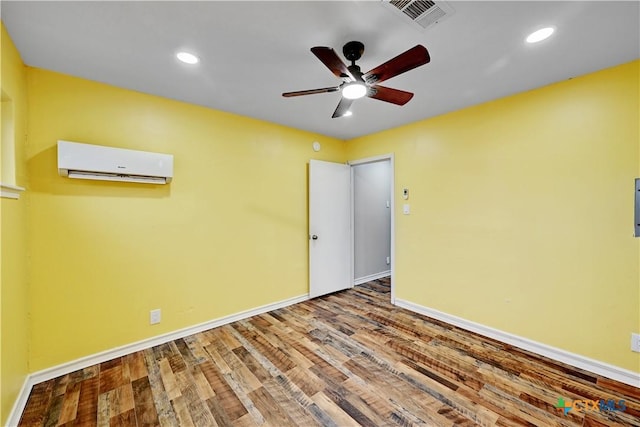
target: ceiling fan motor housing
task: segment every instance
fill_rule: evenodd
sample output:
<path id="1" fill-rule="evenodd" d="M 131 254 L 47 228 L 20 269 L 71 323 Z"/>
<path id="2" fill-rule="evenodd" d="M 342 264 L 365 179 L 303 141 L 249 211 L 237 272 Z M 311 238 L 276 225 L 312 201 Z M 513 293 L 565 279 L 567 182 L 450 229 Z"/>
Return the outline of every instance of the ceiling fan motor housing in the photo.
<path id="1" fill-rule="evenodd" d="M 360 83 L 364 84 L 366 83 L 363 78 L 363 74 L 361 71 L 360 67 L 354 64 L 347 67 L 349 71 L 353 77 L 354 81 L 360 82 Z"/>

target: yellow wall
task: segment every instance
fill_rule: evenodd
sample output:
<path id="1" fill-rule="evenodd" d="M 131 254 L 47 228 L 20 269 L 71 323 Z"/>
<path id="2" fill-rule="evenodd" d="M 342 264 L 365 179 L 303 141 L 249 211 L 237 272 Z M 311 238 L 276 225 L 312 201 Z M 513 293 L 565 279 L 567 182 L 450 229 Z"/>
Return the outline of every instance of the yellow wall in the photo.
<path id="1" fill-rule="evenodd" d="M 630 332 L 640 332 L 638 240 L 633 238 L 633 179 L 639 175 L 639 60 L 613 68 L 348 142 L 348 159 L 356 159 L 391 152 L 395 152 L 396 188 L 396 297 L 640 373 L 640 354 L 630 352 Z M 402 216 L 401 188 L 410 188 L 411 216 Z"/>
<path id="2" fill-rule="evenodd" d="M 139 93 L 39 69 L 29 68 L 29 146 L 27 156 L 30 175 L 32 316 L 30 371 L 35 371 L 119 346 L 238 312 L 308 293 L 307 238 L 307 165 L 310 158 L 346 161 L 346 147 L 342 141 L 243 117 Z M 56 143 L 58 139 L 174 154 L 175 180 L 166 186 L 74 180 L 57 176 Z M 149 310 L 162 308 L 162 323 L 149 326 Z M 321 141 L 323 149 L 317 154 L 311 149 L 313 140 Z"/>
<path id="3" fill-rule="evenodd" d="M 28 372 L 27 356 L 28 348 L 28 281 L 27 258 L 27 194 L 23 193 L 19 200 L 0 198 L 0 350 L 0 424 L 4 425 L 15 400 Z M 1 60 L 1 90 L 12 101 L 14 125 L 15 151 L 15 184 L 21 186 L 27 186 L 25 161 L 26 127 L 27 114 L 26 71 L 20 57 L 3 25 L 1 25 L 0 34 Z"/>

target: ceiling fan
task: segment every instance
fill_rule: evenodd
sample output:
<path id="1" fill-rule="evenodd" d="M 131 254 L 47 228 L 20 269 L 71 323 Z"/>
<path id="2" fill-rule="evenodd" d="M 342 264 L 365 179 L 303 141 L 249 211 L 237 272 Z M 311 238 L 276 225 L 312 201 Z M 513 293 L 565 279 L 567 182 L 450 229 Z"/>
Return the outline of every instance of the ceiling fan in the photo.
<path id="1" fill-rule="evenodd" d="M 418 45 L 365 73 L 361 72 L 360 67 L 354 63 L 360 59 L 364 51 L 364 45 L 357 41 L 350 41 L 343 46 L 343 54 L 347 60 L 352 62 L 348 67 L 331 47 L 312 47 L 311 51 L 335 76 L 343 80 L 339 86 L 283 93 L 283 97 L 293 97 L 297 96 L 341 91 L 342 95 L 337 107 L 333 114 L 332 119 L 348 115 L 350 107 L 355 100 L 365 96 L 398 105 L 404 105 L 413 97 L 413 93 L 378 85 L 379 83 L 429 62 L 430 58 L 428 51 L 424 46 Z"/>

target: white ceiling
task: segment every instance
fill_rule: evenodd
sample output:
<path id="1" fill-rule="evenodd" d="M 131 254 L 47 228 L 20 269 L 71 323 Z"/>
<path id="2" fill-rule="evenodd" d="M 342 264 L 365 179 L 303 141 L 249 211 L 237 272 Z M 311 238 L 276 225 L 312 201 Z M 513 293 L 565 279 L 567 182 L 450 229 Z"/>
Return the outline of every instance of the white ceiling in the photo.
<path id="1" fill-rule="evenodd" d="M 345 139 L 365 135 L 627 62 L 640 57 L 640 2 L 586 1 L 496 1 L 447 2 L 456 12 L 427 30 L 421 30 L 378 1 L 201 1 L 197 2 L 107 1 L 1 1 L 0 16 L 26 64 L 131 89 Z M 334 86 L 341 82 L 308 50 L 313 46 L 332 46 L 342 58 L 342 46 L 351 39 L 365 43 L 365 54 L 358 63 L 365 72 L 419 43 L 428 48 L 432 62 L 387 81 L 383 85 L 416 93 L 413 99 L 402 107 L 367 98 L 355 101 L 352 117 L 330 118 L 341 96 L 339 92 L 283 99 L 282 92 Z M 523 41 L 532 30 L 551 25 L 557 28 L 553 37 L 534 46 Z M 201 63 L 195 67 L 179 63 L 173 55 L 182 48 L 200 55 Z"/>

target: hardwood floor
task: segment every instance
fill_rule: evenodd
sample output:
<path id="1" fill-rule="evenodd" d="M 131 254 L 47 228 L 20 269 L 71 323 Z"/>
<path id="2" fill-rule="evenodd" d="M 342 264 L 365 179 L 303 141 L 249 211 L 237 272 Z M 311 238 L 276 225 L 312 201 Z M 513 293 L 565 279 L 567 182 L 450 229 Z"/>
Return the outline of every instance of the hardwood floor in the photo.
<path id="1" fill-rule="evenodd" d="M 640 426 L 640 389 L 599 377 L 390 305 L 388 283 L 385 279 L 260 315 L 119 358 L 36 385 L 29 398 L 19 426 L 275 426 L 385 426 L 390 425 L 481 426 Z M 557 408 L 563 398 L 569 412 Z M 604 410 L 611 400 L 611 410 Z"/>

